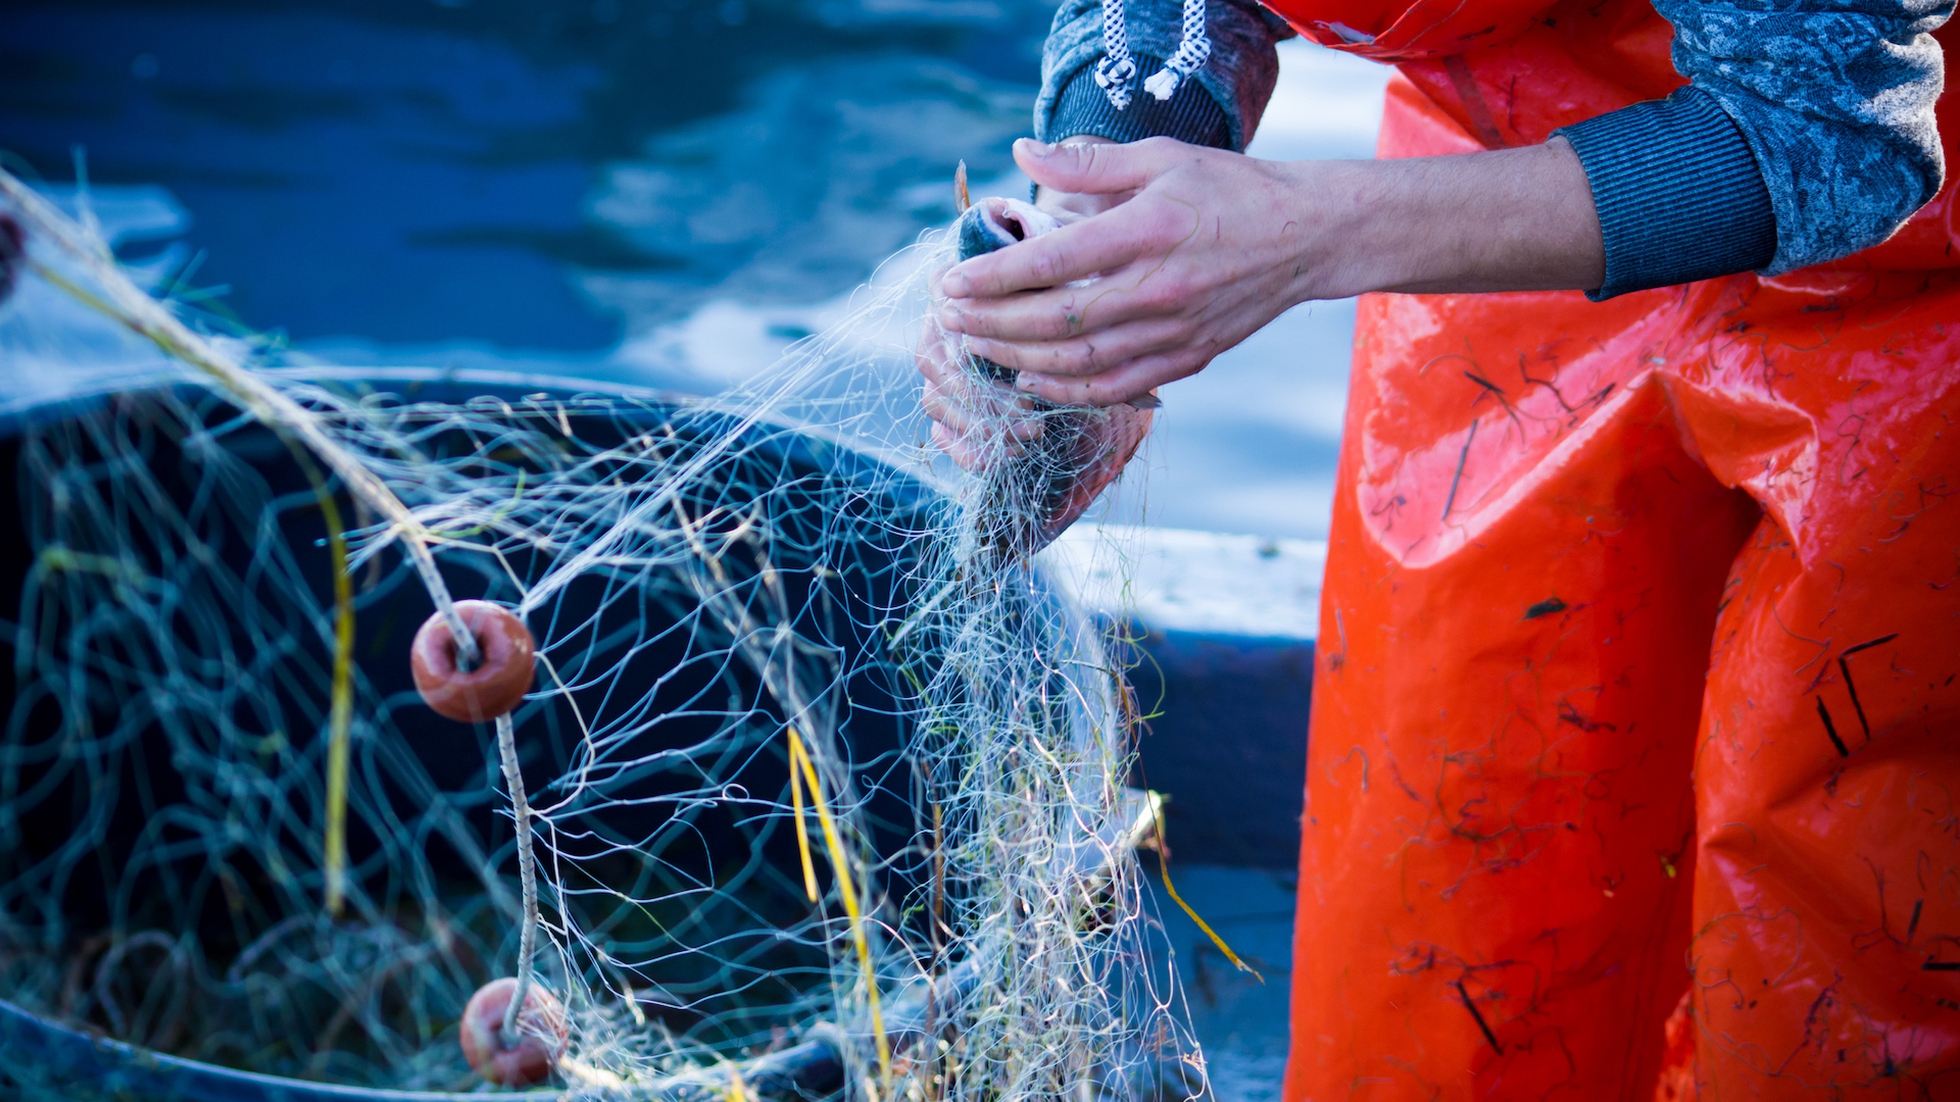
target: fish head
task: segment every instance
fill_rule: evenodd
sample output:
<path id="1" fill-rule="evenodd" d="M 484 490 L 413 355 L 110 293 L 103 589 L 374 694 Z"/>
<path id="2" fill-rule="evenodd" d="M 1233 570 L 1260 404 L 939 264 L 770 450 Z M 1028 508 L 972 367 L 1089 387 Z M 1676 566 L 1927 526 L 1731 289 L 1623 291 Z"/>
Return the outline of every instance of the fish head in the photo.
<path id="1" fill-rule="evenodd" d="M 976 202 L 963 213 L 955 226 L 959 260 L 965 260 L 1052 232 L 1060 227 L 1060 222 L 1053 216 L 1028 203 L 1005 197 L 989 197 Z"/>

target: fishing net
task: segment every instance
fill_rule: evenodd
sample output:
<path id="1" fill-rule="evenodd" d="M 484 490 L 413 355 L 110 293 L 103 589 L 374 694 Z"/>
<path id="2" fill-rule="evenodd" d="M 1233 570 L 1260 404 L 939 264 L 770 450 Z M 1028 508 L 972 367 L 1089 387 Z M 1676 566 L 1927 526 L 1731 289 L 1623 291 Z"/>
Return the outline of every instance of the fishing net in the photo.
<path id="1" fill-rule="evenodd" d="M 177 378 L 81 396 L 16 415 L 0 443 L 17 523 L 0 525 L 11 705 L 0 738 L 0 992 L 24 1011 L 177 1056 L 284 1077 L 372 1087 L 466 1090 L 478 1082 L 457 1041 L 466 1003 L 493 978 L 517 977 L 506 1025 L 548 1043 L 552 1089 L 593 1097 L 1133 1098 L 1200 1093 L 1203 1076 L 1152 929 L 1137 852 L 1155 839 L 1156 798 L 1126 788 L 1133 717 L 1097 633 L 1030 564 L 1084 466 L 1112 462 L 1085 445 L 1108 414 L 1019 408 L 1055 429 L 967 475 L 928 461 L 903 331 L 923 312 L 924 275 L 949 259 L 951 238 L 930 239 L 839 328 L 801 344 L 763 380 L 720 401 L 286 367 L 248 340 L 201 334 L 129 280 L 90 229 L 0 174 L 24 290 L 58 290 L 149 338 L 183 365 Z M 468 598 L 510 609 L 536 639 L 536 683 L 515 711 L 471 724 L 431 712 L 409 676 L 412 638 L 431 616 L 454 633 L 461 666 L 489 659 L 457 609 Z M 24 358 L 56 343 L 16 295 L 0 345 Z M 13 1060 L 16 1086 L 53 1089 Z"/>

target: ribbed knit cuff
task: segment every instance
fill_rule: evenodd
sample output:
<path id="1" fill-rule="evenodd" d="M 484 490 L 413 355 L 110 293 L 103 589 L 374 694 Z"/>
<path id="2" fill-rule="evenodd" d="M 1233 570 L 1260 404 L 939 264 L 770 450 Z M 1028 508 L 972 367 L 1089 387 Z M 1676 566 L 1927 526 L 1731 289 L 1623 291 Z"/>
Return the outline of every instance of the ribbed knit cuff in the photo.
<path id="1" fill-rule="evenodd" d="M 1772 260 L 1777 246 L 1775 214 L 1759 167 L 1743 134 L 1712 96 L 1688 86 L 1662 100 L 1639 103 L 1557 131 L 1573 145 L 1588 177 L 1603 230 L 1606 261 L 1605 284 L 1587 295 L 1595 302 L 1630 292 L 1763 268 Z"/>
<path id="2" fill-rule="evenodd" d="M 1141 54 L 1133 54 L 1138 69 L 1131 82 L 1132 98 L 1128 108 L 1119 112 L 1111 105 L 1104 90 L 1095 82 L 1093 65 L 1078 70 L 1063 87 L 1041 139 L 1050 142 L 1088 133 L 1122 143 L 1154 136 L 1168 136 L 1190 144 L 1231 149 L 1231 129 L 1225 112 L 1195 78 L 1183 78 L 1168 101 L 1160 101 L 1143 89 L 1144 81 L 1163 67 L 1161 59 Z"/>

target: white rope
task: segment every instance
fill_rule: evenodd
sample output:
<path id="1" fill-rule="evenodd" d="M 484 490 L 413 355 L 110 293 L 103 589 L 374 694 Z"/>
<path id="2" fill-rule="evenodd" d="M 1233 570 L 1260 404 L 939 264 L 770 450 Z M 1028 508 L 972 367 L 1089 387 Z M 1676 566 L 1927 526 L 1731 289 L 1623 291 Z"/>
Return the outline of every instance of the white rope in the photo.
<path id="1" fill-rule="evenodd" d="M 1105 56 L 1099 60 L 1094 76 L 1097 84 L 1103 88 L 1113 107 L 1119 111 L 1126 110 L 1131 100 L 1129 82 L 1134 77 L 1137 67 L 1129 51 L 1122 0 L 1102 0 L 1103 29 Z"/>
<path id="2" fill-rule="evenodd" d="M 531 812 L 514 743 L 514 728 L 510 713 L 496 716 L 495 725 L 501 764 L 513 810 L 523 905 L 523 923 L 521 927 L 517 983 L 503 1016 L 500 1040 L 505 1048 L 514 1048 L 519 1042 L 519 1019 L 533 980 L 533 960 L 539 917 L 535 858 L 532 846 Z"/>
<path id="3" fill-rule="evenodd" d="M 1190 76 L 1205 64 L 1209 57 L 1212 49 L 1206 30 L 1206 0 L 1183 0 L 1182 38 L 1178 49 L 1172 57 L 1166 60 L 1164 68 L 1145 81 L 1145 89 L 1161 101 L 1167 101 L 1175 91 L 1182 77 Z"/>
<path id="4" fill-rule="evenodd" d="M 1206 63 L 1212 50 L 1206 27 L 1206 0 L 1183 0 L 1180 46 L 1160 70 L 1144 82 L 1144 89 L 1160 101 L 1169 101 L 1183 77 L 1194 73 Z M 1123 0 L 1101 0 L 1105 56 L 1099 60 L 1094 76 L 1116 110 L 1126 110 L 1132 98 L 1129 83 L 1135 76 L 1137 67 L 1128 45 Z"/>

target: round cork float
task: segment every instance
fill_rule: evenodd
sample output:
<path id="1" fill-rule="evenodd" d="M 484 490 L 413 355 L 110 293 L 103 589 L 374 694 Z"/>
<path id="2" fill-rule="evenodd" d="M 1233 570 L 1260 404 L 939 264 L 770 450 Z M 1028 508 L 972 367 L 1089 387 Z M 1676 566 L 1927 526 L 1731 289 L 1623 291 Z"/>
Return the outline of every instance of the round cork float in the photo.
<path id="1" fill-rule="evenodd" d="M 411 666 L 414 682 L 425 702 L 440 715 L 462 722 L 482 723 L 515 710 L 534 680 L 535 639 L 528 628 L 516 615 L 501 605 L 479 600 L 464 600 L 454 606 L 459 617 L 475 637 L 481 653 L 476 666 L 466 671 L 458 667 L 458 645 L 444 617 L 438 611 L 418 630 L 411 649 Z"/>
<path id="2" fill-rule="evenodd" d="M 503 1018 L 518 984 L 514 977 L 496 979 L 478 989 L 466 1006 L 460 1029 L 460 1041 L 467 1063 L 489 1084 L 509 1086 L 531 1086 L 547 1080 L 570 1036 L 564 1007 L 556 997 L 534 982 L 528 989 L 516 1023 L 514 1043 L 506 1044 L 502 1032 Z"/>

